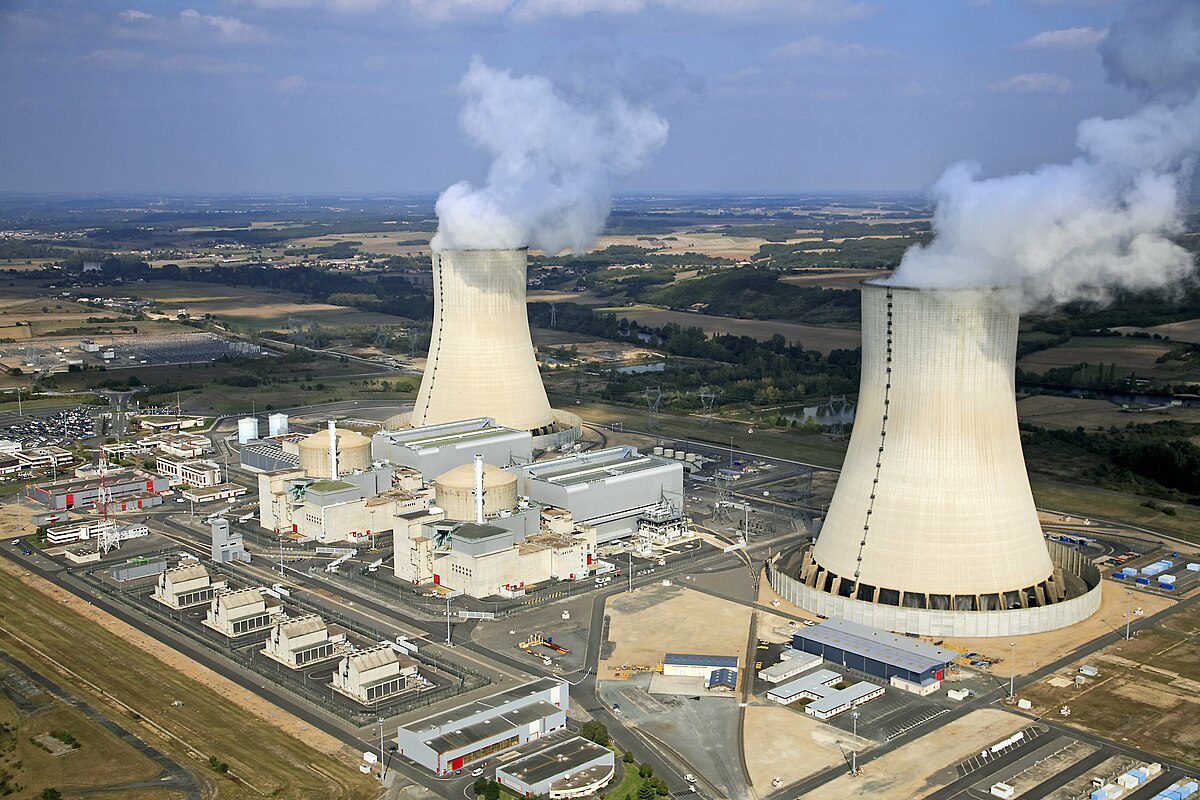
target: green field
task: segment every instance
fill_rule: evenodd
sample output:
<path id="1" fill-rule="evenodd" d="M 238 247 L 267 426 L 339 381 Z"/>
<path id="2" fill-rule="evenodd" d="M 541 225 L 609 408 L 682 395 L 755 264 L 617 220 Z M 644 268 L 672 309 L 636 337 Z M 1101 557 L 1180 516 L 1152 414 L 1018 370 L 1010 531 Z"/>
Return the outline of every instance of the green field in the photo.
<path id="1" fill-rule="evenodd" d="M 1171 516 L 1141 505 L 1148 499 L 1139 495 L 1075 483 L 1065 483 L 1033 475 L 1031 481 L 1035 500 L 1039 508 L 1066 512 L 1079 516 L 1119 522 L 1146 528 L 1188 541 L 1200 543 L 1200 508 L 1195 506 L 1157 501 L 1176 510 L 1176 516 Z"/>

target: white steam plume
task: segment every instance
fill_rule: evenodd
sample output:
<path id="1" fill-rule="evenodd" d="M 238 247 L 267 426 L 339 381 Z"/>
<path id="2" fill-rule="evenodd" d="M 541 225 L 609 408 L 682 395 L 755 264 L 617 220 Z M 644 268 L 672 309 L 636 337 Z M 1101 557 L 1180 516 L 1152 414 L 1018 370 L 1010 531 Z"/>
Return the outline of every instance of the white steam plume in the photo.
<path id="1" fill-rule="evenodd" d="M 475 58 L 459 87 L 467 99 L 461 121 L 467 136 L 494 156 L 485 186 L 477 187 L 466 181 L 453 184 L 440 195 L 436 207 L 440 225 L 431 245 L 436 249 L 505 248 L 531 246 L 555 254 L 563 250 L 583 251 L 599 237 L 611 208 L 611 178 L 636 170 L 665 143 L 669 126 L 647 105 L 635 105 L 613 90 L 585 100 L 567 95 L 545 77 L 535 75 L 516 77 L 506 70 L 495 70 Z"/>
<path id="2" fill-rule="evenodd" d="M 1081 154 L 1070 163 L 1044 165 L 1029 173 L 979 180 L 977 163 L 953 164 L 935 184 L 934 241 L 908 249 L 890 283 L 928 287 L 1007 286 L 1017 290 L 1026 309 L 1080 300 L 1103 302 L 1119 289 L 1141 290 L 1177 287 L 1195 274 L 1191 255 L 1168 238 L 1180 232 L 1196 156 L 1200 149 L 1200 51 L 1200 4 L 1193 0 L 1136 0 L 1124 19 L 1115 24 L 1102 54 L 1110 79 L 1155 98 L 1131 116 L 1119 119 L 1091 118 L 1079 124 L 1076 141 Z"/>

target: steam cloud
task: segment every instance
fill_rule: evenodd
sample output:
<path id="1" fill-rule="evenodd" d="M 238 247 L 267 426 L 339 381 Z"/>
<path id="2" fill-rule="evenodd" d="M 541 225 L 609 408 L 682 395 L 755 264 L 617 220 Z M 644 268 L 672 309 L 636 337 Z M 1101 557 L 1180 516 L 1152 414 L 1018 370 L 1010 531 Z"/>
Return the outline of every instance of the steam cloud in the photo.
<path id="1" fill-rule="evenodd" d="M 632 103 L 614 89 L 585 96 L 568 95 L 543 76 L 514 77 L 510 71 L 492 69 L 476 58 L 458 88 L 467 99 L 460 123 L 470 138 L 494 156 L 484 187 L 463 181 L 448 187 L 435 205 L 440 225 L 431 245 L 436 249 L 507 248 L 530 246 L 555 254 L 566 249 L 583 252 L 601 233 L 611 207 L 611 179 L 629 173 L 643 165 L 666 141 L 669 125 L 647 105 Z"/>
<path id="2" fill-rule="evenodd" d="M 1126 119 L 1088 118 L 1077 127 L 1076 145 L 1082 153 L 1068 164 L 1045 164 L 1032 172 L 981 180 L 977 163 L 953 164 L 934 185 L 933 242 L 910 247 L 890 283 L 928 287 L 1013 286 L 1026 309 L 1078 300 L 1105 302 L 1114 291 L 1171 288 L 1194 276 L 1192 257 L 1168 238 L 1183 229 L 1183 216 L 1200 138 L 1200 4 L 1193 0 L 1133 0 L 1124 18 L 1115 25 L 1101 52 L 1109 80 L 1146 95 L 1149 103 Z"/>

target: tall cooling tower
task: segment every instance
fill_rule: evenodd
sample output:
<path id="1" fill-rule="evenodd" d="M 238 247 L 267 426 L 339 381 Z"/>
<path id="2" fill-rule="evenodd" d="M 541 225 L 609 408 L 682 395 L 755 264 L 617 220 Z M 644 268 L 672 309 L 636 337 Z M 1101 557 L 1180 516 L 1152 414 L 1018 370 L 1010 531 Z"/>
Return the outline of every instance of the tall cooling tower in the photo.
<path id="1" fill-rule="evenodd" d="M 489 416 L 502 426 L 543 434 L 550 432 L 554 419 L 540 376 L 530 334 L 526 306 L 526 248 L 505 250 L 446 250 L 433 252 L 434 317 L 429 356 L 412 415 L 412 425 L 416 427 Z"/>
<path id="2" fill-rule="evenodd" d="M 928 290 L 868 283 L 863 285 L 863 361 L 859 400 L 849 448 L 828 513 L 815 545 L 793 567 L 802 597 L 789 598 L 822 613 L 907 632 L 971 635 L 1002 635 L 1061 626 L 1092 613 L 1091 599 L 1068 609 L 1070 601 L 1088 592 L 1087 569 L 1066 556 L 1052 559 L 1038 519 L 1025 468 L 1016 417 L 1014 373 L 1018 318 L 999 292 L 984 290 Z M 1005 614 L 1022 611 L 1020 620 Z"/>

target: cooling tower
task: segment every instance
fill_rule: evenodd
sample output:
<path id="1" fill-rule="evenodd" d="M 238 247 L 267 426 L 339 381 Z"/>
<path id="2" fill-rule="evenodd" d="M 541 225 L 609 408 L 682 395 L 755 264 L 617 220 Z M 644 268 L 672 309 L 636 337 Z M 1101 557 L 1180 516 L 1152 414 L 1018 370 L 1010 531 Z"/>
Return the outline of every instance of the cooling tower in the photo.
<path id="1" fill-rule="evenodd" d="M 929 290 L 869 283 L 862 285 L 863 362 L 859 400 L 851 440 L 830 508 L 815 545 L 792 561 L 792 576 L 806 588 L 794 601 L 821 613 L 904 632 L 987 636 L 1050 629 L 1084 618 L 1094 609 L 1089 570 L 1074 551 L 1052 553 L 1041 530 L 1024 463 L 1016 415 L 1014 376 L 1018 316 L 999 292 L 986 290 Z"/>
<path id="2" fill-rule="evenodd" d="M 410 423 L 417 427 L 488 416 L 504 427 L 532 431 L 535 436 L 551 432 L 554 419 L 538 369 L 528 323 L 526 305 L 526 248 L 506 250 L 446 250 L 433 252 L 434 317 L 429 356 Z"/>

